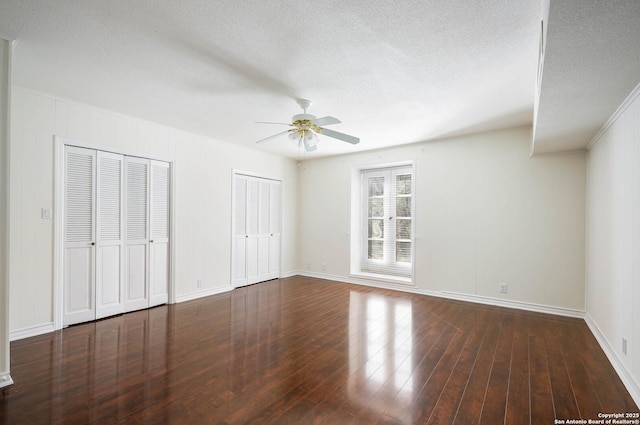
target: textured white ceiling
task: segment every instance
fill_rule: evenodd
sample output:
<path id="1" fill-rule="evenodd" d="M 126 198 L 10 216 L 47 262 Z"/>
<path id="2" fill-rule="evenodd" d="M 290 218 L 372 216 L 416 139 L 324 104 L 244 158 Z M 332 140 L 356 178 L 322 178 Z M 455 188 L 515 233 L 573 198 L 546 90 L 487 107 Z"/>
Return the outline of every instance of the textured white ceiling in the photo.
<path id="1" fill-rule="evenodd" d="M 288 122 L 293 114 L 301 112 L 294 99 L 307 98 L 314 101 L 309 113 L 336 116 L 344 123 L 330 128 L 361 137 L 361 143 L 355 146 L 325 137 L 314 156 L 352 152 L 428 140 L 445 136 L 532 123 L 541 5 L 537 0 L 470 1 L 466 0 L 241 1 L 237 0 L 158 0 L 154 1 L 0 0 L 0 37 L 18 40 L 14 56 L 14 84 L 223 140 L 296 158 L 300 154 L 285 137 L 257 146 L 253 142 L 285 129 L 253 122 L 258 121 Z"/>
<path id="2" fill-rule="evenodd" d="M 285 137 L 257 146 L 253 142 L 286 128 L 253 123 L 257 121 L 289 122 L 292 115 L 302 112 L 294 99 L 307 98 L 314 102 L 309 112 L 318 116 L 333 115 L 344 122 L 331 128 L 361 137 L 361 143 L 355 146 L 324 137 L 315 156 L 364 150 L 427 140 L 450 135 L 532 123 L 540 12 L 539 0 L 486 1 L 364 0 L 317 1 L 159 0 L 154 1 L 0 0 L 0 37 L 18 40 L 14 55 L 14 84 L 216 138 L 296 158 L 300 154 Z"/>
<path id="3" fill-rule="evenodd" d="M 640 0 L 551 0 L 549 7 L 548 32 L 535 128 L 533 152 L 537 154 L 581 149 L 585 147 L 640 81 Z"/>

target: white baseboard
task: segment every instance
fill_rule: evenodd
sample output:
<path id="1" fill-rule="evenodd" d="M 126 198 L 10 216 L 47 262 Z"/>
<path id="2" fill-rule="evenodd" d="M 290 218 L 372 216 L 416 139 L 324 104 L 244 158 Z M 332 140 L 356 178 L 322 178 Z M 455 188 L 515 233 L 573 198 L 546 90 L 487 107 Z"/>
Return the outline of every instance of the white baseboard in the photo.
<path id="1" fill-rule="evenodd" d="M 184 302 L 204 297 L 218 294 L 231 291 L 235 288 L 228 286 L 224 286 L 222 287 L 216 287 L 203 290 L 180 295 L 176 297 L 176 303 Z"/>
<path id="2" fill-rule="evenodd" d="M 337 276 L 305 271 L 297 273 L 302 276 L 312 277 L 329 280 L 400 291 L 455 300 L 502 307 L 535 312 L 578 318 L 585 318 L 585 312 L 584 311 L 552 306 L 482 296 L 443 291 L 436 291 L 420 288 L 402 283 L 386 282 L 382 280 L 365 279 L 352 277 Z"/>
<path id="3" fill-rule="evenodd" d="M 11 377 L 9 373 L 7 372 L 8 373 L 4 373 L 0 374 L 0 388 L 8 386 L 13 384 L 14 382 Z"/>
<path id="4" fill-rule="evenodd" d="M 617 354 L 590 314 L 585 314 L 585 321 L 594 336 L 625 386 L 636 404 L 636 405 L 640 406 L 640 385 Z"/>
<path id="5" fill-rule="evenodd" d="M 16 330 L 10 332 L 10 341 L 12 341 L 39 335 L 55 331 L 54 323 L 48 323 L 44 324 L 30 327 Z"/>
<path id="6" fill-rule="evenodd" d="M 556 315 L 575 318 L 584 319 L 585 312 L 581 310 L 571 309 L 555 306 L 550 306 L 542 304 L 531 303 L 514 300 L 508 300 L 496 298 L 477 295 L 470 295 L 452 292 L 442 291 L 438 291 L 420 290 L 423 294 L 462 301 L 466 301 L 475 303 L 534 312 Z"/>
<path id="7" fill-rule="evenodd" d="M 10 341 L 14 341 L 43 334 L 55 331 L 54 323 L 48 323 L 31 327 L 10 331 Z M 216 287 L 179 296 L 176 298 L 176 302 L 182 302 L 230 291 L 234 288 L 230 287 Z"/>

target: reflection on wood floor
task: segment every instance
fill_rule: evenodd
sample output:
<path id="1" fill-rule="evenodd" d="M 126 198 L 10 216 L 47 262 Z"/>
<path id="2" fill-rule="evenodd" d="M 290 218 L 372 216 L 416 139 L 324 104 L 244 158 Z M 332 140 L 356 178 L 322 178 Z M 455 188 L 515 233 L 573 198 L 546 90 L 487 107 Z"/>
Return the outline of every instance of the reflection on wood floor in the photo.
<path id="1" fill-rule="evenodd" d="M 598 413 L 637 412 L 637 408 L 582 320 L 479 305 L 301 277 L 270 281 L 199 300 L 132 313 L 11 343 L 11 370 L 15 385 L 1 390 L 0 424 L 120 424 L 413 424 L 552 424 L 554 419 L 597 418 Z"/>

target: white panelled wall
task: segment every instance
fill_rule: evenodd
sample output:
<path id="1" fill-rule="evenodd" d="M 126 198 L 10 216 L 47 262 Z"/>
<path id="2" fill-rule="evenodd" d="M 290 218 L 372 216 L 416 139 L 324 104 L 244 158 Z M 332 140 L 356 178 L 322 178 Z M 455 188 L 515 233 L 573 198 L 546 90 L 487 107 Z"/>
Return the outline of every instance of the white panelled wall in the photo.
<path id="1" fill-rule="evenodd" d="M 588 156 L 587 205 L 587 321 L 636 401 L 640 400 L 640 87 L 639 85 L 594 139 Z"/>
<path id="2" fill-rule="evenodd" d="M 125 116 L 48 95 L 14 87 L 12 91 L 11 140 L 11 187 L 10 210 L 11 227 L 10 290 L 11 297 L 10 322 L 11 335 L 13 339 L 53 330 L 53 219 L 42 218 L 42 209 L 52 209 L 54 204 L 54 135 L 144 156 L 161 156 L 174 159 L 175 219 L 175 299 L 181 301 L 231 289 L 231 230 L 232 168 L 243 169 L 277 178 L 285 182 L 283 197 L 283 228 L 282 274 L 293 274 L 297 267 L 295 247 L 297 235 L 297 167 L 294 161 L 146 121 Z"/>

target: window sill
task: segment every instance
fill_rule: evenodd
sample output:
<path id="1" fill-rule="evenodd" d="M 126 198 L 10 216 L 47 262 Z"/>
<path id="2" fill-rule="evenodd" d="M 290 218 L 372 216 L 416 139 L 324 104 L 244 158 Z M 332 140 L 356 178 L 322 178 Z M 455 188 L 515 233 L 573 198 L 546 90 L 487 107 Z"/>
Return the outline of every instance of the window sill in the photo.
<path id="1" fill-rule="evenodd" d="M 400 284 L 405 285 L 413 285 L 412 277 L 406 277 L 391 275 L 377 273 L 365 272 L 357 271 L 359 272 L 352 272 L 351 276 L 358 278 L 362 278 L 372 280 L 388 283 Z"/>

